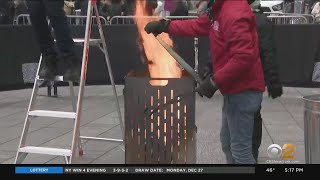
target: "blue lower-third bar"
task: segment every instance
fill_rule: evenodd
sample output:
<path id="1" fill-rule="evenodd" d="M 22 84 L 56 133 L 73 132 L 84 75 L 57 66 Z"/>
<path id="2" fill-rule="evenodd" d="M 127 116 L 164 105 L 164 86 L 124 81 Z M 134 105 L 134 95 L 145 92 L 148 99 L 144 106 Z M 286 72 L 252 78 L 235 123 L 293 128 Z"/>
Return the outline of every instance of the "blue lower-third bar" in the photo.
<path id="1" fill-rule="evenodd" d="M 63 174 L 64 169 L 62 168 L 64 167 L 16 167 L 15 169 L 15 173 L 18 174 Z"/>

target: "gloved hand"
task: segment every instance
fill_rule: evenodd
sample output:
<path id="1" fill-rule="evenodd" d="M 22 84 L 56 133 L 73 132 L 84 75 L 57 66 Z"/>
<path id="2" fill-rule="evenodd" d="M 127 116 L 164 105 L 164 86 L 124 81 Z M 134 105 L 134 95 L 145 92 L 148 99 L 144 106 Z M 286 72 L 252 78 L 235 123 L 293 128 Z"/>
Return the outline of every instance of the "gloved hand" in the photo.
<path id="1" fill-rule="evenodd" d="M 269 97 L 272 97 L 274 99 L 280 97 L 281 97 L 281 96 L 283 93 L 283 87 L 280 81 L 281 80 L 275 79 L 274 80 L 273 79 L 267 87 Z"/>
<path id="2" fill-rule="evenodd" d="M 198 86 L 195 90 L 195 92 L 199 92 L 198 93 L 201 97 L 206 96 L 207 98 L 211 98 L 215 93 L 218 89 L 215 84 L 213 80 L 212 76 L 207 76 L 206 79 L 203 80 Z"/>
<path id="3" fill-rule="evenodd" d="M 169 29 L 169 27 L 170 21 L 168 20 L 162 19 L 158 21 L 152 21 L 147 24 L 144 29 L 148 34 L 152 33 L 156 36 L 161 33 L 164 32 L 168 33 Z"/>
<path id="4" fill-rule="evenodd" d="M 200 75 L 202 79 L 206 79 L 207 76 L 212 76 L 213 71 L 212 68 L 212 63 L 210 62 L 208 62 L 204 67 L 201 73 L 200 74 Z"/>

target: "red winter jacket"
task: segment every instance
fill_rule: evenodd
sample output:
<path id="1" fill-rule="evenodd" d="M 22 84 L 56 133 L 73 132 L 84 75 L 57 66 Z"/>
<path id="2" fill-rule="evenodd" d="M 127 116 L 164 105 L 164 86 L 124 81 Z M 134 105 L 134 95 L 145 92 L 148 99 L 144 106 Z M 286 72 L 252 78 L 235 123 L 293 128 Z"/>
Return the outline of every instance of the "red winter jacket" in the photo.
<path id="1" fill-rule="evenodd" d="M 207 15 L 200 16 L 196 19 L 188 20 L 179 20 L 171 21 L 169 28 L 169 34 L 180 36 L 189 36 L 193 37 L 198 36 L 209 36 L 211 53 L 214 71 L 214 81 L 222 94 L 233 94 L 248 90 L 252 90 L 264 92 L 265 88 L 265 84 L 259 52 L 258 45 L 258 38 L 256 30 L 256 22 L 255 17 L 250 8 L 246 0 L 216 0 L 213 6 L 215 17 L 214 23 L 211 23 Z"/>

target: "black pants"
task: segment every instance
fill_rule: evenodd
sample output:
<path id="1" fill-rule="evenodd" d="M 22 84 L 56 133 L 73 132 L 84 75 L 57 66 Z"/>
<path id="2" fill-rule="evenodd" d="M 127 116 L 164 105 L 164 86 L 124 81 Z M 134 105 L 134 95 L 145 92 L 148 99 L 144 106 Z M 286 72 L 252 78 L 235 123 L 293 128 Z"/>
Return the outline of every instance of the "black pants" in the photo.
<path id="1" fill-rule="evenodd" d="M 56 38 L 58 50 L 60 51 L 61 55 L 66 57 L 74 54 L 74 43 L 68 25 L 67 18 L 63 9 L 64 5 L 64 0 L 28 0 L 27 3 L 31 21 L 33 26 L 36 38 L 41 50 L 43 56 L 49 55 L 56 54 L 55 47 L 54 39 L 51 33 L 46 17 L 48 17 L 52 26 L 54 30 L 55 40 Z"/>
<path id="2" fill-rule="evenodd" d="M 257 163 L 259 151 L 259 148 L 261 144 L 262 136 L 262 123 L 261 110 L 261 106 L 258 111 L 255 113 L 254 120 L 254 124 L 252 140 L 252 148 L 253 156 Z"/>

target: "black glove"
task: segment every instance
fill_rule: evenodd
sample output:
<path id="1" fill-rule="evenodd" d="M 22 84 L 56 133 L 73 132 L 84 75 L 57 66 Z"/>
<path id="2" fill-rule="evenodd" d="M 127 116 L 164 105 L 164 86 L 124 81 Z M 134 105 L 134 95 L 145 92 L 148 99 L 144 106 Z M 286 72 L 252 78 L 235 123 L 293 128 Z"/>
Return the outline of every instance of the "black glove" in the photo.
<path id="1" fill-rule="evenodd" d="M 207 76 L 206 79 L 203 80 L 195 90 L 195 92 L 199 92 L 198 93 L 201 97 L 206 96 L 207 98 L 211 98 L 215 93 L 218 89 L 215 84 L 213 80 L 212 76 Z"/>
<path id="2" fill-rule="evenodd" d="M 161 33 L 164 32 L 168 33 L 169 29 L 169 25 L 170 21 L 168 20 L 162 19 L 158 21 L 152 21 L 147 24 L 144 29 L 148 34 L 152 33 L 156 36 Z"/>
<path id="3" fill-rule="evenodd" d="M 208 62 L 204 67 L 201 73 L 200 74 L 200 75 L 202 79 L 206 79 L 207 76 L 212 76 L 213 71 L 212 68 L 212 63 L 210 62 Z"/>
<path id="4" fill-rule="evenodd" d="M 281 80 L 275 79 L 274 81 L 273 79 L 267 87 L 269 97 L 272 97 L 274 99 L 280 97 L 283 93 L 283 87 L 281 82 L 279 81 Z"/>

